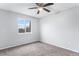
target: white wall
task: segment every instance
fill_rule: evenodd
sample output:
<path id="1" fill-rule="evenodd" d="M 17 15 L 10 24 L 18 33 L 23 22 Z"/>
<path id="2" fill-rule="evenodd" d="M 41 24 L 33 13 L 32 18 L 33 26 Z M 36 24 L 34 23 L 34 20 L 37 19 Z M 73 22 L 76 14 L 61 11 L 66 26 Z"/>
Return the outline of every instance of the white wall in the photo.
<path id="1" fill-rule="evenodd" d="M 39 20 L 35 18 L 31 17 L 30 18 L 32 22 L 32 34 L 18 34 L 18 30 L 16 29 L 18 29 L 17 24 L 17 18 L 19 17 L 26 16 L 21 14 L 16 13 L 3 10 L 0 10 L 0 49 L 2 49 L 15 46 L 23 44 L 31 43 L 32 42 L 39 41 Z"/>
<path id="2" fill-rule="evenodd" d="M 58 46 L 63 48 L 71 50 L 77 52 L 79 52 L 79 7 L 76 7 L 72 8 L 68 10 L 66 10 L 58 14 L 53 15 L 55 14 L 48 15 L 47 17 L 41 19 L 40 23 L 41 37 L 41 41 L 43 41 L 43 42 Z"/>

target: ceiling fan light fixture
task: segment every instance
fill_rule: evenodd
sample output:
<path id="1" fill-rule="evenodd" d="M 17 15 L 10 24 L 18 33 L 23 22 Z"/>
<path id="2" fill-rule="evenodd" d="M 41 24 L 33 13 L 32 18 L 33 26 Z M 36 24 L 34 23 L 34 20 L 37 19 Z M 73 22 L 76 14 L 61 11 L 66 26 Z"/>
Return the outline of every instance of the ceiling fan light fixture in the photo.
<path id="1" fill-rule="evenodd" d="M 42 11 L 43 9 L 43 7 L 38 7 L 38 10 Z"/>
<path id="2" fill-rule="evenodd" d="M 50 6 L 55 4 L 53 3 L 45 3 L 47 4 L 41 3 L 34 3 L 38 6 L 36 7 L 28 8 L 31 9 L 37 9 L 37 13 L 38 15 L 41 11 L 45 10 L 43 11 L 50 12 L 50 10 L 45 7 Z"/>

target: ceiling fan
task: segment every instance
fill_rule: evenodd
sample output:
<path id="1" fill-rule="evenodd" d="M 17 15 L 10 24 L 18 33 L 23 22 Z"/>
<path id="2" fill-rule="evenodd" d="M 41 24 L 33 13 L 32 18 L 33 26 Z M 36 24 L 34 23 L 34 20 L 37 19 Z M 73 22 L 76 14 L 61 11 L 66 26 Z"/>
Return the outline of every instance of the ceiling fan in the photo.
<path id="1" fill-rule="evenodd" d="M 36 7 L 28 8 L 31 9 L 37 9 L 37 11 L 38 9 L 37 14 L 39 14 L 41 10 L 45 10 L 46 12 L 50 12 L 50 10 L 45 7 L 50 6 L 55 4 L 53 3 L 45 3 L 47 4 L 41 3 L 34 3 L 38 6 Z"/>

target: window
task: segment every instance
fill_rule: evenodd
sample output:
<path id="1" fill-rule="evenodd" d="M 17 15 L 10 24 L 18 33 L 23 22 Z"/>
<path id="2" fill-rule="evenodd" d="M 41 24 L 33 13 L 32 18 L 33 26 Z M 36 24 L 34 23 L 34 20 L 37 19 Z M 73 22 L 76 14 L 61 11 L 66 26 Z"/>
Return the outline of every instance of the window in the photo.
<path id="1" fill-rule="evenodd" d="M 31 32 L 31 21 L 27 18 L 19 18 L 18 21 L 18 33 L 24 33 Z"/>

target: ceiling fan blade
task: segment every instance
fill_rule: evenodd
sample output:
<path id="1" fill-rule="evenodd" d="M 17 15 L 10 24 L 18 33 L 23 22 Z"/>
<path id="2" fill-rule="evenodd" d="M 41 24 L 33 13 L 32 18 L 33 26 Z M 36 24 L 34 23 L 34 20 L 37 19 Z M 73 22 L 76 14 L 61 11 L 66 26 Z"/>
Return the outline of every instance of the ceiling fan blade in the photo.
<path id="1" fill-rule="evenodd" d="M 31 9 L 37 9 L 37 7 L 31 7 L 33 8 L 28 8 Z"/>
<path id="2" fill-rule="evenodd" d="M 51 11 L 45 8 L 42 9 L 48 12 L 49 12 Z"/>
<path id="3" fill-rule="evenodd" d="M 40 6 L 40 3 L 36 3 L 37 6 Z"/>
<path id="4" fill-rule="evenodd" d="M 43 7 L 44 3 L 40 3 L 40 7 Z"/>
<path id="5" fill-rule="evenodd" d="M 44 7 L 51 6 L 49 5 L 54 5 L 54 3 L 48 3 L 44 5 Z"/>
<path id="6" fill-rule="evenodd" d="M 39 14 L 41 12 L 38 10 L 37 14 Z"/>

